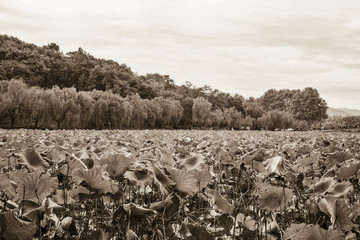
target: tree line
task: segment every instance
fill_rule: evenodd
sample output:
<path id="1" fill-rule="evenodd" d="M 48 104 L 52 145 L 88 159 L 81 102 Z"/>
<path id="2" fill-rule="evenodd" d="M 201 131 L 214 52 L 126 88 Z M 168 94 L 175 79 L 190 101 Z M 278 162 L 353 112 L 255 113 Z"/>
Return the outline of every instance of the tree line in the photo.
<path id="1" fill-rule="evenodd" d="M 307 128 L 310 124 L 303 120 L 297 119 L 291 114 L 283 110 L 275 109 L 264 112 L 260 105 L 261 99 L 245 100 L 244 105 L 246 115 L 232 107 L 223 110 L 214 106 L 202 96 L 194 99 L 187 98 L 181 101 L 171 98 L 157 97 L 150 100 L 141 98 L 138 94 L 130 95 L 124 98 L 118 94 L 108 91 L 77 91 L 74 87 L 68 88 L 61 88 L 57 86 L 47 89 L 27 85 L 21 80 L 13 79 L 9 81 L 0 81 L 1 94 L 0 99 L 0 127 L 48 128 L 83 129 L 142 129 L 165 128 L 171 129 L 188 128 L 240 129 L 250 127 L 254 129 L 266 129 Z"/>
<path id="2" fill-rule="evenodd" d="M 319 95 L 316 89 L 308 88 L 301 90 L 280 90 L 270 89 L 258 98 L 251 97 L 247 99 L 238 94 L 230 94 L 214 89 L 207 85 L 198 87 L 189 82 L 182 85 L 176 85 L 169 75 L 162 75 L 158 73 L 151 73 L 144 75 L 135 74 L 127 65 L 110 60 L 95 58 L 81 48 L 74 52 L 62 53 L 58 45 L 53 43 L 40 47 L 6 35 L 0 35 L 0 80 L 3 79 L 0 85 L 1 94 L 0 121 L 1 127 L 82 128 L 94 128 L 98 129 L 111 128 L 133 128 L 137 129 L 148 128 L 226 128 L 238 129 L 248 127 L 255 129 L 263 129 L 304 128 L 326 118 L 327 104 Z"/>
<path id="3" fill-rule="evenodd" d="M 343 117 L 339 116 L 333 116 L 326 119 L 326 120 L 323 125 L 324 128 L 331 129 L 354 128 L 359 128 L 360 126 L 360 116 L 347 116 Z"/>

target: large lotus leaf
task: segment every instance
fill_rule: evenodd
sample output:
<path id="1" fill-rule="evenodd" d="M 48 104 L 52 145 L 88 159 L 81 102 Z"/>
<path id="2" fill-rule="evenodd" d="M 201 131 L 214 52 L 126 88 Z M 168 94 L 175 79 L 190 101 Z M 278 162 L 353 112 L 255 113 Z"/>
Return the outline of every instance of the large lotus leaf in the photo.
<path id="1" fill-rule="evenodd" d="M 275 173 L 279 175 L 282 175 L 287 173 L 289 167 L 288 167 L 289 165 L 286 159 L 281 156 L 275 156 L 277 157 L 270 158 L 263 162 L 265 169 L 271 173 Z"/>
<path id="2" fill-rule="evenodd" d="M 179 166 L 188 170 L 191 170 L 196 169 L 203 163 L 205 163 L 205 158 L 203 155 L 199 154 L 198 154 L 191 157 L 184 159 L 182 159 L 179 165 L 181 165 Z"/>
<path id="3" fill-rule="evenodd" d="M 250 168 L 254 171 L 259 173 L 263 173 L 267 171 L 268 170 L 264 167 L 263 163 L 264 165 L 264 162 L 260 162 L 253 160 L 249 165 Z"/>
<path id="4" fill-rule="evenodd" d="M 65 175 L 72 175 L 73 170 L 78 169 L 88 169 L 86 165 L 83 161 L 78 158 L 74 156 L 72 156 L 72 157 L 68 159 L 67 164 L 62 165 L 61 169 L 61 173 Z"/>
<path id="5" fill-rule="evenodd" d="M 51 214 L 55 215 L 58 219 L 62 219 L 64 216 L 64 214 L 67 210 L 67 208 L 61 206 L 55 203 L 49 198 L 45 198 L 42 202 L 42 204 L 40 205 L 32 201 L 28 201 L 26 200 L 21 203 L 21 204 L 23 208 L 23 216 L 30 220 L 36 223 L 39 219 L 40 214 L 38 213 L 46 213 L 47 216 L 50 216 Z"/>
<path id="6" fill-rule="evenodd" d="M 292 223 L 285 231 L 284 238 L 286 240 L 298 240 L 305 239 L 302 237 L 304 237 L 303 235 L 305 231 L 309 225 L 308 225 L 304 223 L 300 224 L 296 224 Z"/>
<path id="7" fill-rule="evenodd" d="M 346 231 L 348 231 L 352 229 L 355 225 L 355 224 L 351 222 L 350 217 L 351 211 L 349 207 L 347 205 L 344 199 L 337 199 L 333 196 L 332 195 L 328 195 L 319 201 L 318 205 L 321 211 L 329 215 L 331 219 L 332 225 L 334 229 L 340 229 Z"/>
<path id="8" fill-rule="evenodd" d="M 85 187 L 81 186 L 79 186 L 75 188 L 70 190 L 69 193 L 70 196 L 74 199 L 78 201 L 82 202 L 89 199 L 96 199 L 99 197 L 97 193 L 93 191 L 89 191 L 89 189 Z"/>
<path id="9" fill-rule="evenodd" d="M 62 152 L 60 148 L 53 148 L 55 149 L 51 149 L 47 154 L 47 158 L 48 157 L 52 160 L 58 162 L 56 163 L 60 163 L 63 162 L 66 158 L 66 154 Z"/>
<path id="10" fill-rule="evenodd" d="M 39 213 L 44 212 L 45 212 L 45 207 L 33 201 L 25 200 L 21 202 L 22 210 L 23 211 L 22 215 L 32 222 L 37 222 L 39 218 Z"/>
<path id="11" fill-rule="evenodd" d="M 311 185 L 311 188 L 310 186 L 309 191 L 313 193 L 316 196 L 321 195 L 327 192 L 336 182 L 337 181 L 333 178 L 326 177 L 319 180 L 321 181 L 315 184 L 316 185 Z"/>
<path id="12" fill-rule="evenodd" d="M 310 165 L 318 162 L 319 158 L 320 157 L 316 154 L 309 154 L 311 155 L 307 157 L 299 158 L 296 162 L 296 166 L 298 167 L 298 171 L 305 173 L 308 169 Z"/>
<path id="13" fill-rule="evenodd" d="M 154 178 L 155 184 L 156 182 L 159 186 L 160 190 L 162 194 L 166 195 L 168 194 L 170 189 L 175 185 L 175 182 L 171 179 L 160 169 L 151 162 L 149 162 L 147 166 L 148 166 L 149 170 L 153 173 L 152 176 Z"/>
<path id="14" fill-rule="evenodd" d="M 255 160 L 256 155 L 257 157 L 258 152 L 251 152 L 246 154 L 245 154 L 242 159 L 241 161 L 245 164 L 251 164 L 252 161 Z"/>
<path id="15" fill-rule="evenodd" d="M 197 180 L 200 186 L 200 189 L 206 188 L 209 183 L 211 183 L 212 179 L 212 177 L 209 171 L 208 165 L 203 164 L 200 170 L 196 169 L 195 169 L 190 172 Z"/>
<path id="16" fill-rule="evenodd" d="M 17 218 L 9 211 L 5 212 L 7 213 L 1 213 L 0 216 L 0 237 L 4 239 L 19 240 L 31 240 L 35 234 L 37 229 L 37 225 L 35 224 L 36 223 L 23 221 Z"/>
<path id="17" fill-rule="evenodd" d="M 353 158 L 352 154 L 351 154 L 347 152 L 343 151 L 341 152 L 337 152 L 329 155 L 326 160 L 325 163 L 325 164 L 328 170 L 329 169 L 336 165 L 345 161 Z"/>
<path id="18" fill-rule="evenodd" d="M 18 183 L 16 191 L 18 195 L 17 201 L 28 200 L 34 201 L 40 203 L 45 197 L 49 195 L 56 190 L 58 186 L 58 182 L 56 178 L 52 178 L 45 174 L 42 174 L 41 171 L 37 171 L 29 174 L 24 174 L 18 181 Z"/>
<path id="19" fill-rule="evenodd" d="M 21 156 L 22 156 L 22 159 L 28 167 L 29 167 L 36 170 L 37 169 L 46 169 L 50 166 L 49 165 L 40 155 L 34 148 L 30 148 L 24 152 Z"/>
<path id="20" fill-rule="evenodd" d="M 149 215 L 156 214 L 158 213 L 154 210 L 142 207 L 132 203 L 128 203 L 130 204 L 125 204 L 123 205 L 123 209 L 129 214 L 132 216 L 144 216 Z"/>
<path id="21" fill-rule="evenodd" d="M 360 161 L 356 159 L 350 159 L 352 160 L 348 160 L 342 164 L 341 165 L 336 171 L 336 176 L 339 180 L 352 178 L 360 169 Z"/>
<path id="22" fill-rule="evenodd" d="M 354 205 L 351 205 L 351 219 L 354 221 L 358 220 L 357 219 L 360 215 L 360 203 L 358 203 Z"/>
<path id="23" fill-rule="evenodd" d="M 46 140 L 41 140 L 39 141 L 44 147 L 48 148 L 51 148 L 56 147 L 56 143 L 52 141 Z"/>
<path id="24" fill-rule="evenodd" d="M 266 155 L 266 153 L 262 150 L 261 149 L 257 151 L 255 157 L 252 159 L 257 161 L 260 162 L 264 161 L 264 159 Z"/>
<path id="25" fill-rule="evenodd" d="M 341 197 L 349 193 L 353 188 L 353 187 L 349 181 L 345 181 L 343 182 L 334 184 L 328 191 L 329 193 L 333 194 L 334 197 Z"/>
<path id="26" fill-rule="evenodd" d="M 166 199 L 162 201 L 156 202 L 150 204 L 150 209 L 155 210 L 159 213 L 157 214 L 162 217 L 167 221 L 176 216 L 176 213 L 179 211 L 180 201 L 179 197 L 175 194 L 170 194 L 172 195 L 168 195 Z"/>
<path id="27" fill-rule="evenodd" d="M 264 209 L 272 211 L 280 210 L 286 208 L 287 204 L 290 202 L 292 195 L 293 197 L 292 190 L 288 188 L 275 187 L 271 187 L 265 191 L 259 194 L 259 206 Z"/>
<path id="28" fill-rule="evenodd" d="M 231 204 L 230 204 L 226 198 L 221 195 L 218 191 L 211 189 L 206 189 L 206 193 L 211 196 L 211 200 L 212 204 L 215 204 L 220 212 L 225 213 L 232 214 L 232 211 L 233 213 L 235 207 Z"/>
<path id="29" fill-rule="evenodd" d="M 21 203 L 21 205 L 23 209 L 23 216 L 34 222 L 37 222 L 39 215 L 40 217 L 39 213 L 46 213 L 48 217 L 50 214 L 54 214 L 57 218 L 61 219 L 64 217 L 64 213 L 68 210 L 64 207 L 59 205 L 54 202 L 49 198 L 45 198 L 40 205 L 32 201 L 30 201 L 26 200 Z"/>
<path id="30" fill-rule="evenodd" d="M 16 196 L 15 187 L 14 189 L 13 185 L 8 177 L 9 176 L 3 175 L 1 176 L 0 177 L 0 192 L 2 192 L 6 194 L 8 198 L 12 199 L 12 198 Z"/>
<path id="31" fill-rule="evenodd" d="M 304 144 L 298 148 L 297 152 L 301 154 L 307 154 L 311 152 L 312 148 L 309 146 L 305 144 Z"/>
<path id="32" fill-rule="evenodd" d="M 42 202 L 42 206 L 43 206 L 47 215 L 54 214 L 60 219 L 62 219 L 64 216 L 64 214 L 67 210 L 68 209 L 64 207 L 59 205 L 53 201 L 49 198 L 45 198 Z"/>
<path id="33" fill-rule="evenodd" d="M 174 195 L 172 194 L 170 195 L 168 195 L 165 199 L 165 200 L 160 201 L 151 203 L 150 205 L 150 209 L 158 211 L 158 213 L 160 213 L 161 214 L 166 206 L 170 205 L 172 203 L 172 199 Z"/>
<path id="34" fill-rule="evenodd" d="M 131 161 L 132 163 L 132 158 L 130 154 L 129 155 L 121 154 L 113 154 L 115 155 L 111 155 L 103 162 L 108 165 L 108 172 L 111 177 L 118 177 L 123 175 L 126 171 L 130 169 Z"/>
<path id="35" fill-rule="evenodd" d="M 321 178 L 323 179 L 326 178 L 334 178 L 335 180 L 336 175 L 335 170 L 336 169 L 332 168 L 331 169 L 324 173 Z"/>
<path id="36" fill-rule="evenodd" d="M 345 235 L 344 232 L 338 230 L 330 229 L 326 230 L 322 228 L 318 225 L 311 225 L 311 226 L 307 228 L 304 232 L 302 232 L 303 236 L 297 239 L 302 240 L 310 240 L 308 239 L 315 240 L 343 240 L 345 239 Z"/>
<path id="37" fill-rule="evenodd" d="M 152 183 L 153 179 L 149 172 L 144 170 L 134 170 L 130 171 L 126 171 L 124 174 L 124 178 L 125 178 L 133 182 L 134 185 L 143 185 L 141 186 L 149 185 Z"/>
<path id="38" fill-rule="evenodd" d="M 160 161 L 163 165 L 174 166 L 175 164 L 175 162 L 170 152 L 167 151 L 161 148 L 157 148 L 156 151 L 156 153 Z"/>
<path id="39" fill-rule="evenodd" d="M 105 180 L 103 179 L 101 170 L 102 170 L 100 166 L 96 166 L 91 169 L 87 170 L 81 169 L 79 168 L 74 170 L 72 174 L 73 179 L 79 184 L 85 181 L 91 188 L 96 189 L 100 192 L 103 193 L 113 193 L 117 192 L 117 186 L 110 180 Z"/>
<path id="40" fill-rule="evenodd" d="M 219 150 L 218 156 L 219 154 L 220 162 L 223 164 L 234 164 L 234 161 L 232 157 L 229 153 L 230 152 L 228 152 L 221 150 L 220 152 Z"/>
<path id="41" fill-rule="evenodd" d="M 77 201 L 71 197 L 68 190 L 67 189 L 63 190 L 58 189 L 53 196 L 54 201 L 58 204 L 60 204 L 62 205 L 66 203 L 67 204 L 73 204 Z"/>
<path id="42" fill-rule="evenodd" d="M 185 170 L 180 170 L 173 168 L 167 168 L 167 171 L 170 173 L 171 177 L 175 183 L 175 188 L 179 191 L 186 194 L 192 195 L 196 194 L 199 190 L 199 185 L 197 179 Z"/>

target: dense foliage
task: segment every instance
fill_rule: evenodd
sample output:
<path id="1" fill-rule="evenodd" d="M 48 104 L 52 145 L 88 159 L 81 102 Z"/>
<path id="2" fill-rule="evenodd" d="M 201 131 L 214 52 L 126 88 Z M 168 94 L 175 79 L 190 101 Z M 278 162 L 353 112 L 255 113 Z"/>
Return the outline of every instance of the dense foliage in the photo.
<path id="1" fill-rule="evenodd" d="M 347 116 L 343 117 L 339 116 L 335 116 L 328 118 L 324 123 L 324 127 L 329 129 L 340 128 L 359 128 L 360 126 L 360 116 Z"/>
<path id="2" fill-rule="evenodd" d="M 300 132 L 248 132 L 226 131 L 158 131 L 84 131 L 0 130 L 0 239 L 30 239 L 34 238 L 51 239 L 163 239 L 299 239 L 359 239 L 360 208 L 358 176 L 360 168 L 359 159 L 360 142 L 358 135 L 348 133 Z"/>
<path id="3" fill-rule="evenodd" d="M 30 120 L 34 122 L 33 127 L 53 128 L 51 122 L 55 122 L 55 127 L 72 128 L 175 128 L 179 127 L 186 128 L 196 127 L 205 128 L 231 128 L 238 129 L 244 127 L 275 129 L 285 126 L 295 128 L 302 128 L 306 125 L 310 125 L 326 118 L 327 104 L 319 95 L 316 89 L 308 88 L 301 90 L 276 90 L 272 89 L 266 92 L 259 98 L 244 99 L 241 95 L 225 93 L 206 85 L 202 87 L 196 87 L 189 82 L 179 87 L 169 76 L 156 73 L 137 76 L 127 65 L 110 60 L 95 58 L 81 48 L 74 52 L 62 53 L 59 46 L 53 43 L 40 47 L 6 35 L 0 35 L 0 81 L 1 101 L 0 118 L 3 127 L 29 127 Z M 32 92 L 19 98 L 13 90 L 7 88 L 14 86 L 9 81 L 21 80 L 29 87 Z M 279 123 L 273 123 L 264 122 L 275 117 L 279 111 L 285 114 Z M 38 102 L 27 109 L 28 117 L 25 110 L 26 103 L 32 101 Z M 177 113 L 170 112 L 167 116 L 167 108 Z M 51 120 L 43 121 L 44 117 Z M 25 91 L 27 87 L 21 87 Z"/>

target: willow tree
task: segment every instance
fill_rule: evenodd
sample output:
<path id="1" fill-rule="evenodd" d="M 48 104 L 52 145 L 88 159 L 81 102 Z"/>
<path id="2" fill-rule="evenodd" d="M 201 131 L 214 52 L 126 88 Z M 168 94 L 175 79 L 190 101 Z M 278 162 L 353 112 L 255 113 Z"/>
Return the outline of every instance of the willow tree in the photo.
<path id="1" fill-rule="evenodd" d="M 65 121 L 67 117 L 72 117 L 76 119 L 76 115 L 80 114 L 80 106 L 76 102 L 77 94 L 75 88 L 65 88 L 61 89 L 57 86 L 55 86 L 51 89 L 45 91 L 47 92 L 45 93 L 48 105 L 48 110 L 49 115 L 57 124 L 58 129 L 62 128 L 61 127 L 61 123 Z"/>
<path id="2" fill-rule="evenodd" d="M 210 121 L 211 109 L 212 104 L 202 97 L 201 97 L 194 99 L 192 109 L 192 121 L 193 125 L 198 127 L 202 127 L 210 125 Z"/>
<path id="3" fill-rule="evenodd" d="M 27 103 L 27 108 L 29 112 L 29 118 L 32 123 L 34 128 L 37 129 L 39 123 L 45 116 L 47 105 L 45 101 L 45 94 L 44 90 L 36 87 L 32 87 L 32 88 L 28 90 L 30 91 L 28 105 Z"/>
<path id="4" fill-rule="evenodd" d="M 15 121 L 22 112 L 29 98 L 29 89 L 25 83 L 21 80 L 15 79 L 13 79 L 9 81 L 7 91 L 3 94 L 2 99 L 1 106 L 2 104 L 1 110 L 6 117 L 7 115 L 10 119 L 11 124 L 11 128 L 13 128 L 15 124 Z"/>
<path id="5" fill-rule="evenodd" d="M 132 97 L 127 98 L 132 106 L 133 111 L 132 112 L 132 128 L 139 129 L 145 128 L 148 118 L 147 110 L 146 106 L 143 101 L 138 94 L 134 95 L 130 96 Z"/>
<path id="6" fill-rule="evenodd" d="M 79 104 L 80 108 L 80 114 L 79 118 L 78 125 L 80 128 L 87 128 L 89 127 L 89 123 L 93 115 L 95 103 L 94 99 L 93 99 L 89 93 L 90 92 L 87 92 L 82 91 L 77 94 L 77 103 Z"/>

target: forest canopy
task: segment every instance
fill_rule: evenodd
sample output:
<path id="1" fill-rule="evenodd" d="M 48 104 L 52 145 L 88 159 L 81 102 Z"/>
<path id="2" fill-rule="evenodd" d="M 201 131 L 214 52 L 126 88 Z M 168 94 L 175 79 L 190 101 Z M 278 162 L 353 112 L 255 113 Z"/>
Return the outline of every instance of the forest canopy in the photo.
<path id="1" fill-rule="evenodd" d="M 270 89 L 258 98 L 251 97 L 246 99 L 239 94 L 229 94 L 213 88 L 207 85 L 198 87 L 189 82 L 178 86 L 170 76 L 157 73 L 149 73 L 145 75 L 139 75 L 133 72 L 131 68 L 125 64 L 120 64 L 112 60 L 96 58 L 81 48 L 75 51 L 64 54 L 56 43 L 40 46 L 23 42 L 17 38 L 4 35 L 0 35 L 0 106 L 0 127 L 65 128 L 69 129 L 80 128 L 102 129 L 106 128 L 123 129 L 165 128 L 173 129 L 182 128 L 228 128 L 238 129 L 250 127 L 254 129 L 266 129 L 303 128 L 327 118 L 327 104 L 320 96 L 317 90 L 309 87 L 302 90 L 277 89 Z"/>

